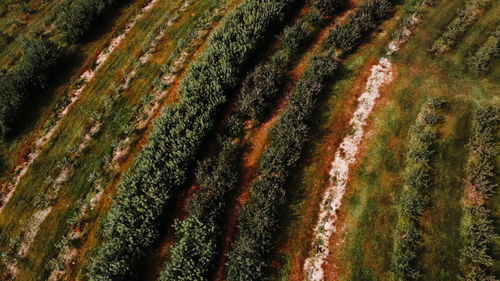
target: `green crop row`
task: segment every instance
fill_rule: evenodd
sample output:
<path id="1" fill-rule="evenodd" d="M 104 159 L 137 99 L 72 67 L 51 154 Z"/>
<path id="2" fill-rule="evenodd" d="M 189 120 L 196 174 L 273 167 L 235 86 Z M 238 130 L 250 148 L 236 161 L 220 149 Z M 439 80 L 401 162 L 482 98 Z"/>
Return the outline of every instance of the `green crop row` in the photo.
<path id="1" fill-rule="evenodd" d="M 261 63 L 248 75 L 243 84 L 242 94 L 236 104 L 236 108 L 225 127 L 225 131 L 218 143 L 218 152 L 216 156 L 202 162 L 197 172 L 197 178 L 200 185 L 200 191 L 196 193 L 190 201 L 188 207 L 188 218 L 176 224 L 175 230 L 176 241 L 170 249 L 170 255 L 161 274 L 160 280 L 205 280 L 214 267 L 217 258 L 220 254 L 219 242 L 222 234 L 222 221 L 231 192 L 235 189 L 238 182 L 239 165 L 241 158 L 242 148 L 238 141 L 243 135 L 243 122 L 250 118 L 260 122 L 264 118 L 272 102 L 283 86 L 285 71 L 290 68 L 294 58 L 298 53 L 320 29 L 324 21 L 320 16 L 320 12 L 316 9 L 312 9 L 305 15 L 299 18 L 292 26 L 285 28 L 280 43 L 266 63 Z"/>
<path id="2" fill-rule="evenodd" d="M 142 257 L 158 236 L 158 230 L 161 218 L 165 213 L 174 194 L 185 184 L 188 170 L 192 167 L 195 158 L 209 134 L 213 129 L 218 115 L 224 107 L 230 93 L 240 80 L 241 72 L 261 45 L 268 34 L 281 24 L 295 1 L 291 0 L 272 1 L 268 0 L 246 0 L 227 16 L 210 38 L 204 51 L 200 56 L 189 68 L 179 87 L 181 101 L 177 105 L 165 108 L 154 125 L 147 144 L 142 150 L 118 186 L 118 193 L 105 219 L 101 242 L 96 248 L 95 252 L 86 270 L 90 280 L 126 280 L 131 274 L 135 262 Z"/>
<path id="3" fill-rule="evenodd" d="M 434 98 L 422 107 L 417 117 L 416 124 L 411 128 L 405 170 L 403 176 L 404 180 L 404 184 L 401 195 L 397 203 L 397 207 L 398 219 L 394 236 L 394 250 L 392 255 L 391 268 L 391 279 L 397 281 L 420 280 L 421 275 L 417 267 L 417 249 L 421 234 L 419 222 L 420 217 L 427 203 L 427 195 L 430 189 L 433 185 L 433 156 L 435 153 L 435 142 L 438 136 L 436 125 L 442 121 L 438 110 L 445 105 L 444 100 Z"/>
<path id="4" fill-rule="evenodd" d="M 494 193 L 498 184 L 496 183 L 497 169 L 496 164 L 498 157 L 497 141 L 498 127 L 500 124 L 500 117 L 498 109 L 492 106 L 485 106 L 478 108 L 475 112 L 473 122 L 473 133 L 469 147 L 469 155 L 465 170 L 466 171 L 465 182 L 464 213 L 462 218 L 460 232 L 463 245 L 460 262 L 463 281 L 482 281 L 497 280 L 489 271 L 495 260 L 490 256 L 492 244 L 497 235 L 486 199 Z"/>
<path id="5" fill-rule="evenodd" d="M 328 39 L 311 60 L 304 73 L 300 78 L 294 91 L 291 95 L 283 112 L 269 134 L 269 147 L 265 150 L 260 158 L 256 171 L 257 177 L 250 187 L 249 198 L 238 218 L 238 235 L 232 243 L 232 249 L 229 255 L 227 265 L 228 280 L 264 280 L 269 263 L 269 255 L 276 247 L 275 237 L 279 219 L 279 211 L 285 202 L 286 184 L 290 174 L 300 158 L 310 126 L 309 123 L 317 101 L 323 89 L 334 76 L 337 65 L 336 49 L 339 45 L 331 44 Z M 342 27 L 338 26 L 330 31 L 328 38 L 342 38 L 351 42 L 345 50 L 341 48 L 342 55 L 349 53 L 361 42 L 361 36 L 366 35 L 387 12 L 391 2 L 383 0 L 363 0 L 359 5 L 347 18 L 346 23 Z"/>

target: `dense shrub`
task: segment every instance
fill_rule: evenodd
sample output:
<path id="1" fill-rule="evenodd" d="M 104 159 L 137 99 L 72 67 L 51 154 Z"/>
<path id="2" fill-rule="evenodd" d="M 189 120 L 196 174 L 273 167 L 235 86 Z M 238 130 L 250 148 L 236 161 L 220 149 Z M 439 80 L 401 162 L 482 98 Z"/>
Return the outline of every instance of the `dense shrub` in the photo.
<path id="1" fill-rule="evenodd" d="M 312 9 L 309 13 L 302 17 L 292 26 L 285 28 L 283 33 L 281 42 L 276 51 L 271 57 L 268 62 L 259 64 L 254 71 L 250 73 L 244 81 L 241 93 L 241 98 L 239 102 L 239 109 L 244 116 L 252 119 L 257 123 L 262 122 L 268 116 L 269 110 L 281 89 L 285 80 L 285 71 L 289 69 L 294 59 L 304 46 L 306 46 L 325 23 L 316 9 Z M 342 0 L 330 0 L 336 2 Z"/>
<path id="2" fill-rule="evenodd" d="M 493 265 L 494 259 L 489 255 L 494 239 L 499 236 L 495 233 L 494 226 L 490 212 L 487 208 L 486 200 L 490 195 L 494 193 L 498 184 L 495 181 L 497 174 L 495 165 L 498 158 L 497 141 L 498 127 L 500 123 L 499 113 L 498 109 L 491 106 L 484 106 L 476 110 L 473 121 L 473 134 L 471 139 L 469 157 L 466 166 L 464 209 L 464 214 L 462 218 L 460 232 L 463 245 L 460 262 L 461 264 L 462 279 L 468 281 L 476 281 L 483 280 L 492 281 L 497 279 L 488 270 Z"/>
<path id="3" fill-rule="evenodd" d="M 136 159 L 118 186 L 118 193 L 106 217 L 103 229 L 102 243 L 98 245 L 87 269 L 87 274 L 90 280 L 125 280 L 131 273 L 131 268 L 136 261 L 143 256 L 145 250 L 157 239 L 159 220 L 173 194 L 185 183 L 187 170 L 191 165 L 206 136 L 213 128 L 216 116 L 225 104 L 230 90 L 234 88 L 239 80 L 241 68 L 246 64 L 263 41 L 265 35 L 281 22 L 294 1 L 290 0 L 275 1 L 267 0 L 247 0 L 226 16 L 221 25 L 209 39 L 206 49 L 189 68 L 180 85 L 181 102 L 175 106 L 165 108 L 153 128 L 146 145 Z"/>
<path id="4" fill-rule="evenodd" d="M 329 16 L 333 16 L 341 7 L 343 3 L 343 2 L 339 1 L 323 0 L 309 0 L 311 7 L 318 8 L 316 9 L 320 10 L 323 15 Z"/>
<path id="5" fill-rule="evenodd" d="M 106 13 L 110 11 L 112 7 L 118 1 L 114 0 L 76 0 L 70 1 L 69 5 L 65 6 L 60 12 L 57 17 L 56 24 L 63 34 L 65 42 L 70 44 L 78 42 L 85 35 L 89 32 L 95 22 Z"/>
<path id="6" fill-rule="evenodd" d="M 279 92 L 283 83 L 284 72 L 279 69 L 275 69 L 269 64 L 260 64 L 255 69 L 245 80 L 242 87 L 241 111 L 246 113 L 245 114 L 249 117 L 261 123 L 267 115 L 269 106 L 273 99 Z"/>
<path id="7" fill-rule="evenodd" d="M 334 50 L 327 41 L 322 47 L 320 52 L 314 55 L 296 86 L 295 90 L 291 95 L 283 112 L 269 134 L 269 145 L 260 158 L 256 172 L 259 175 L 250 187 L 249 198 L 238 218 L 238 235 L 233 242 L 227 263 L 228 280 L 263 280 L 268 266 L 268 257 L 275 247 L 274 237 L 278 227 L 278 213 L 285 200 L 286 184 L 291 172 L 299 160 L 309 129 L 309 123 L 317 100 L 327 82 L 332 78 L 337 67 L 337 63 Z M 353 14 L 359 14 L 358 8 L 370 15 L 366 18 L 372 20 L 383 17 L 381 12 L 378 16 L 378 7 L 375 2 L 388 8 L 388 2 L 373 0 L 366 0 L 361 3 Z M 362 30 L 363 35 L 371 29 L 366 28 Z M 357 20 L 351 16 L 350 21 Z M 345 33 L 354 35 L 353 31 Z M 354 48 L 350 47 L 346 52 L 348 52 Z M 371 27 L 375 24 L 373 20 Z"/>
<path id="8" fill-rule="evenodd" d="M 371 1 L 362 1 L 353 13 L 349 13 L 343 25 L 336 24 L 333 30 L 328 35 L 327 42 L 343 52 L 348 53 L 359 46 L 363 39 L 363 35 L 374 27 L 377 21 L 383 18 L 390 9 L 390 2 L 383 0 L 375 0 Z"/>
<path id="9" fill-rule="evenodd" d="M 465 30 L 465 28 L 471 24 L 475 20 L 479 13 L 479 10 L 486 8 L 491 2 L 491 0 L 467 0 L 465 9 L 459 9 L 456 16 L 449 24 L 439 38 L 434 42 L 429 51 L 435 55 L 440 55 L 450 50 Z"/>
<path id="10" fill-rule="evenodd" d="M 19 116 L 22 105 L 30 96 L 34 92 L 39 92 L 39 89 L 45 89 L 50 76 L 51 71 L 59 60 L 62 54 L 61 50 L 54 42 L 44 39 L 36 39 L 29 41 L 22 41 L 23 45 L 24 53 L 22 61 L 13 69 L 7 73 L 0 76 L 0 138 L 6 135 Z"/>
<path id="11" fill-rule="evenodd" d="M 394 248 L 391 263 L 391 279 L 397 281 L 419 280 L 421 276 L 416 266 L 417 256 L 417 248 L 421 234 L 421 230 L 419 224 L 419 220 L 426 204 L 426 195 L 433 184 L 432 175 L 432 157 L 435 152 L 433 148 L 438 135 L 435 125 L 439 123 L 441 119 L 437 111 L 446 102 L 441 99 L 434 98 L 429 101 L 426 106 L 423 106 L 417 118 L 416 124 L 410 129 L 410 138 L 406 162 L 406 167 L 403 175 L 404 181 L 404 185 L 401 196 L 398 200 L 397 205 L 398 220 L 394 237 Z"/>
<path id="12" fill-rule="evenodd" d="M 477 73 L 483 73 L 489 71 L 489 64 L 491 61 L 493 59 L 500 56 L 500 26 L 486 41 L 468 61 L 469 65 L 471 65 Z"/>
<path id="13" fill-rule="evenodd" d="M 177 222 L 175 226 L 176 241 L 170 249 L 169 256 L 164 268 L 160 276 L 160 281 L 173 280 L 208 280 L 207 273 L 214 268 L 216 258 L 219 256 L 218 242 L 222 233 L 221 221 L 230 192 L 235 188 L 238 178 L 238 165 L 241 151 L 238 145 L 232 142 L 232 137 L 228 137 L 220 144 L 221 150 L 217 159 L 209 159 L 201 164 L 196 177 L 200 182 L 200 189 L 189 202 L 188 209 L 188 217 L 181 222 Z"/>

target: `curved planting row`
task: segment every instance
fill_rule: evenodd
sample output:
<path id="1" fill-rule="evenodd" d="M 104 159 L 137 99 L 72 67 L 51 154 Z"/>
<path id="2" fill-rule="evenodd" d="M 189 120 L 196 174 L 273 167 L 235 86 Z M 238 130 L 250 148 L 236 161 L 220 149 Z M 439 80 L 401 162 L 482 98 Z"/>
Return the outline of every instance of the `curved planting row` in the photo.
<path id="1" fill-rule="evenodd" d="M 487 200 L 495 191 L 498 185 L 495 180 L 497 173 L 496 163 L 498 158 L 497 140 L 498 128 L 500 121 L 498 108 L 491 106 L 484 106 L 476 110 L 473 122 L 473 131 L 468 160 L 466 166 L 466 172 L 463 203 L 464 212 L 461 223 L 461 229 L 460 233 L 463 241 L 463 247 L 460 260 L 461 264 L 462 280 L 472 281 L 489 280 L 497 280 L 488 269 L 494 264 L 494 258 L 490 256 L 495 237 L 498 237 L 494 225 L 488 205 Z"/>
<path id="2" fill-rule="evenodd" d="M 429 51 L 435 55 L 440 55 L 450 50 L 465 30 L 465 28 L 471 24 L 479 15 L 480 11 L 485 9 L 489 5 L 491 4 L 491 0 L 467 0 L 465 9 L 460 9 L 457 13 L 456 17 L 450 22 L 446 29 L 442 34 L 433 44 Z"/>
<path id="3" fill-rule="evenodd" d="M 411 129 L 410 138 L 404 175 L 404 184 L 402 192 L 397 205 L 398 221 L 396 227 L 394 239 L 394 250 L 392 256 L 392 274 L 393 280 L 403 281 L 414 280 L 420 280 L 421 275 L 417 267 L 417 249 L 421 234 L 419 222 L 420 217 L 426 205 L 426 195 L 433 184 L 432 174 L 433 164 L 433 159 L 435 142 L 438 136 L 436 125 L 442 121 L 438 111 L 445 103 L 444 99 L 434 98 L 422 107 L 417 117 L 416 123 Z"/>
<path id="4" fill-rule="evenodd" d="M 277 96 L 284 85 L 286 72 L 294 61 L 296 55 L 311 41 L 313 37 L 326 22 L 317 9 L 312 9 L 309 13 L 302 17 L 292 26 L 285 29 L 282 38 L 280 46 L 270 58 L 269 60 L 258 65 L 253 72 L 249 74 L 243 83 L 240 103 L 241 111 L 247 117 L 254 120 L 254 122 L 259 123 L 265 120 L 268 116 L 271 106 L 276 100 Z M 333 0 L 338 8 L 342 1 L 338 0 Z"/>
<path id="5" fill-rule="evenodd" d="M 257 171 L 258 177 L 251 185 L 248 201 L 239 215 L 239 234 L 234 242 L 227 262 L 228 280 L 260 280 L 264 278 L 268 265 L 268 256 L 276 246 L 274 238 L 278 224 L 278 211 L 285 201 L 286 182 L 292 170 L 296 165 L 300 157 L 309 128 L 309 122 L 317 100 L 326 84 L 333 76 L 337 67 L 336 48 L 340 49 L 343 56 L 355 48 L 361 41 L 361 36 L 367 34 L 386 13 L 391 4 L 385 0 L 366 0 L 361 2 L 354 12 L 348 15 L 346 23 L 331 30 L 326 41 L 319 52 L 313 57 L 299 81 L 278 121 L 269 134 L 269 146 L 263 153 L 259 160 Z"/>
<path id="6" fill-rule="evenodd" d="M 243 84 L 241 97 L 236 104 L 236 109 L 226 125 L 225 130 L 218 144 L 219 151 L 216 156 L 203 162 L 198 169 L 197 178 L 200 183 L 200 191 L 193 197 L 188 206 L 188 218 L 176 225 L 176 241 L 170 250 L 170 258 L 166 263 L 160 279 L 165 280 L 187 280 L 201 276 L 206 279 L 208 273 L 214 269 L 216 259 L 220 254 L 219 243 L 222 233 L 222 220 L 230 192 L 235 189 L 238 179 L 238 166 L 241 161 L 242 147 L 239 140 L 243 137 L 243 124 L 246 119 L 252 119 L 256 122 L 261 122 L 267 115 L 270 105 L 283 87 L 285 72 L 293 64 L 293 60 L 325 23 L 318 10 L 313 8 L 305 15 L 299 18 L 295 24 L 290 27 L 285 28 L 279 45 L 265 64 L 261 63 L 248 75 Z"/>
<path id="7" fill-rule="evenodd" d="M 238 84 L 241 69 L 248 63 L 251 56 L 263 42 L 265 35 L 281 22 L 294 1 L 247 0 L 227 16 L 221 25 L 210 38 L 205 50 L 189 69 L 180 86 L 181 101 L 177 106 L 165 108 L 153 128 L 146 145 L 138 156 L 118 186 L 118 194 L 106 217 L 103 232 L 102 242 L 97 248 L 87 270 L 87 275 L 90 280 L 123 280 L 130 276 L 133 263 L 144 255 L 144 251 L 153 243 L 158 236 L 159 220 L 164 213 L 167 205 L 173 194 L 185 184 L 187 172 L 207 135 L 212 131 L 216 117 L 226 103 L 230 90 Z"/>
<path id="8" fill-rule="evenodd" d="M 471 56 L 468 60 L 469 65 L 478 73 L 483 73 L 488 72 L 490 62 L 495 58 L 500 57 L 500 25 L 487 39 L 476 52 L 473 56 Z"/>
<path id="9" fill-rule="evenodd" d="M 204 281 L 213 269 L 217 258 L 220 254 L 219 242 L 222 235 L 222 222 L 231 191 L 235 190 L 239 177 L 238 165 L 241 161 L 242 147 L 240 141 L 243 136 L 243 122 L 249 118 L 255 121 L 262 121 L 269 109 L 270 104 L 280 91 L 284 83 L 285 71 L 290 68 L 294 58 L 299 52 L 319 30 L 325 21 L 320 16 L 319 10 L 313 9 L 299 19 L 294 25 L 285 29 L 279 45 L 266 63 L 259 64 L 246 78 L 242 90 L 242 94 L 236 105 L 236 109 L 226 125 L 225 130 L 218 143 L 218 152 L 216 156 L 204 161 L 198 169 L 197 178 L 201 187 L 188 204 L 188 217 L 176 225 L 176 241 L 170 249 L 170 256 L 161 275 L 160 280 L 190 280 L 200 278 Z"/>
<path id="10" fill-rule="evenodd" d="M 62 58 L 67 54 L 68 46 L 82 39 L 96 23 L 98 18 L 111 11 L 116 5 L 116 0 L 76 0 L 66 4 L 56 20 L 57 33 L 62 37 L 56 42 L 46 38 L 42 37 L 27 41 L 23 43 L 24 54 L 20 63 L 8 72 L 4 74 L 0 74 L 0 141 L 8 133 L 18 120 L 24 105 L 29 98 L 35 93 L 39 93 L 41 89 L 46 88 L 53 72 L 61 62 Z"/>

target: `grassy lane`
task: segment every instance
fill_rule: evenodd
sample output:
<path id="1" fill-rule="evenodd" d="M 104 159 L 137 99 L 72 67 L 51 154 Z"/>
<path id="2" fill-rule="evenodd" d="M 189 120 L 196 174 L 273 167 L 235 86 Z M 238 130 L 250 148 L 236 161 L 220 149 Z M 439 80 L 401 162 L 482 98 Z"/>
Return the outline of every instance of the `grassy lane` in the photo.
<path id="1" fill-rule="evenodd" d="M 452 17 L 459 3 L 452 1 L 440 1 L 425 14 L 413 38 L 394 58 L 394 63 L 398 73 L 381 107 L 374 112 L 373 136 L 366 146 L 366 150 L 357 170 L 353 176 L 341 211 L 346 229 L 344 245 L 340 248 L 340 259 L 348 262 L 340 264 L 340 280 L 389 280 L 390 260 L 388 253 L 392 252 L 392 231 L 396 224 L 395 201 L 400 195 L 408 130 L 417 113 L 419 106 L 429 96 L 445 96 L 451 105 L 445 113 L 447 122 L 440 131 L 441 137 L 438 143 L 434 174 L 435 187 L 429 195 L 429 207 L 425 211 L 421 222 L 423 226 L 422 249 L 419 255 L 418 266 L 423 274 L 422 280 L 456 280 L 458 271 L 458 256 L 459 250 L 458 233 L 461 211 L 460 200 L 465 152 L 464 148 L 469 134 L 468 123 L 471 105 L 480 100 L 498 100 L 499 84 L 494 82 L 494 72 L 488 77 L 478 78 L 463 65 L 465 58 L 456 59 L 464 54 L 471 52 L 481 40 L 474 34 L 468 31 L 464 37 L 450 54 L 444 55 L 439 59 L 430 57 L 426 51 Z M 470 27 L 470 31 L 483 26 L 488 22 L 498 22 L 488 13 Z M 496 69 L 500 63 L 497 59 L 492 65 L 492 69 Z"/>
<path id="2" fill-rule="evenodd" d="M 64 183 L 59 193 L 52 212 L 39 231 L 38 236 L 45 239 L 38 239 L 29 255 L 29 261 L 25 261 L 26 271 L 22 270 L 20 280 L 34 280 L 32 276 L 43 278 L 39 271 L 46 271 L 47 262 L 57 253 L 54 246 L 68 230 L 68 220 L 73 217 L 81 202 L 93 189 L 94 183 L 88 179 L 96 175 L 103 186 L 119 174 L 104 163 L 109 160 L 118 139 L 122 139 L 126 127 L 136 123 L 138 114 L 150 107 L 139 98 L 152 92 L 153 79 L 162 75 L 162 67 L 166 58 L 171 58 L 172 63 L 178 61 L 180 55 L 185 49 L 178 50 L 178 46 L 189 49 L 191 45 L 179 44 L 180 40 L 189 41 L 193 34 L 197 34 L 198 22 L 211 5 L 213 1 L 201 1 L 187 6 L 187 10 L 172 25 L 158 45 L 158 52 L 154 52 L 149 62 L 143 65 L 138 63 L 141 43 L 147 42 L 148 33 L 175 17 L 175 12 L 185 1 L 172 2 L 159 0 L 158 7 L 154 8 L 148 16 L 139 22 L 124 46 L 120 46 L 100 73 L 106 74 L 95 78 L 82 95 L 82 99 L 63 123 L 60 130 L 49 144 L 49 149 L 43 153 L 22 181 L 18 191 L 1 219 L 2 231 L 2 237 L 14 237 L 21 231 L 22 225 L 13 221 L 9 213 L 14 212 L 28 220 L 34 208 L 27 202 L 32 202 L 40 191 L 50 189 L 50 185 L 46 180 L 41 189 L 28 188 L 36 182 L 44 182 L 45 175 L 58 176 L 58 161 L 66 156 L 70 146 L 78 144 L 82 128 L 73 124 L 90 125 L 89 115 L 95 114 L 103 102 L 101 98 L 106 93 L 111 96 L 116 95 L 114 90 L 132 65 L 135 65 L 135 75 L 125 91 L 119 94 L 117 100 L 103 117 L 99 131 L 81 156 L 74 159 L 71 175 Z M 7 240 L 3 240 L 2 247 L 9 247 Z M 172 100 L 176 98 L 171 96 L 165 98 Z M 105 172 L 99 172 L 106 165 Z M 132 134 L 142 134 L 141 130 Z"/>
<path id="3" fill-rule="evenodd" d="M 362 91 L 362 87 L 370 73 L 370 67 L 377 62 L 381 55 L 385 54 L 385 48 L 390 34 L 383 32 L 377 32 L 372 35 L 366 44 L 362 45 L 356 53 L 346 57 L 335 81 L 328 86 L 314 114 L 312 124 L 312 130 L 302 158 L 295 174 L 288 182 L 289 192 L 287 196 L 287 205 L 280 215 L 284 218 L 280 225 L 279 247 L 274 257 L 272 280 L 303 280 L 302 270 L 305 258 L 309 255 L 312 236 L 319 211 L 319 206 L 323 196 L 324 188 L 328 186 L 329 178 L 328 174 L 335 151 L 341 141 L 350 131 L 348 123 L 358 102 L 357 98 Z M 378 30 L 384 30 L 391 29 L 395 23 L 395 19 L 391 19 L 384 22 Z M 354 7 L 358 3 L 353 3 Z"/>

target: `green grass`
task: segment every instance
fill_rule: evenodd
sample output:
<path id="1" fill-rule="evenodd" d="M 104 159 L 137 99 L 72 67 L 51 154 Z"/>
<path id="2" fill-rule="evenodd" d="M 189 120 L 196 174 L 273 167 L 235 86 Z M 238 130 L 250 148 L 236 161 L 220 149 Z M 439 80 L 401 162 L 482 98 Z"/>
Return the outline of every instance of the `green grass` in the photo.
<path id="1" fill-rule="evenodd" d="M 435 186 L 429 195 L 429 206 L 423 217 L 423 236 L 418 265 L 424 274 L 422 280 L 456 280 L 460 247 L 458 232 L 462 212 L 461 206 L 463 167 L 466 157 L 471 109 L 476 102 L 492 100 L 498 102 L 500 89 L 499 79 L 500 59 L 493 60 L 490 75 L 478 77 L 465 63 L 487 37 L 487 33 L 499 24 L 499 6 L 496 2 L 468 28 L 451 51 L 438 58 L 431 57 L 426 51 L 455 15 L 458 8 L 464 6 L 464 0 L 443 0 L 426 10 L 424 17 L 411 39 L 393 59 L 397 76 L 381 102 L 381 106 L 374 111 L 370 130 L 373 134 L 367 142 L 366 149 L 354 171 L 340 212 L 346 227 L 345 239 L 340 252 L 332 254 L 340 261 L 339 274 L 340 280 L 390 280 L 389 272 L 393 245 L 393 232 L 397 219 L 394 202 L 399 196 L 402 185 L 402 176 L 409 128 L 414 121 L 419 108 L 428 96 L 444 96 L 451 104 L 445 112 L 447 122 L 440 127 L 442 135 L 438 141 L 435 170 Z M 354 80 L 364 65 L 378 59 L 388 41 L 386 36 L 372 41 L 344 62 L 348 71 L 335 85 L 324 106 L 318 109 L 316 127 L 304 158 L 313 160 L 311 166 L 303 163 L 290 186 L 292 194 L 287 212 L 290 217 L 282 227 L 286 233 L 280 240 L 285 240 L 276 258 L 278 271 L 273 276 L 273 280 L 298 280 L 297 271 L 301 270 L 303 259 L 310 248 L 310 237 L 316 221 L 317 207 L 328 178 L 322 164 L 329 159 L 328 154 L 332 155 L 346 131 L 334 125 L 342 120 L 342 111 L 352 86 L 361 82 Z M 389 23 L 381 29 L 389 34 L 394 26 Z M 495 250 L 497 258 L 500 251 L 500 239 Z M 415 1 L 407 1 L 401 7 L 408 7 Z M 498 206 L 495 213 L 499 219 L 500 213 Z M 500 267 L 498 261 L 495 267 L 498 273 Z M 499 195 L 492 199 L 498 201 Z"/>
<path id="2" fill-rule="evenodd" d="M 316 110 L 312 123 L 312 131 L 309 142 L 306 147 L 295 176 L 291 179 L 288 185 L 288 207 L 281 213 L 286 217 L 281 224 L 280 249 L 275 257 L 277 264 L 272 276 L 272 280 L 300 280 L 296 273 L 302 269 L 302 265 L 310 250 L 312 236 L 324 190 L 328 184 L 329 179 L 328 172 L 331 167 L 330 163 L 337 147 L 350 130 L 346 125 L 358 103 L 352 89 L 364 81 L 359 80 L 359 75 L 363 75 L 365 81 L 369 74 L 369 64 L 375 63 L 385 52 L 385 48 L 390 33 L 380 31 L 393 28 L 397 17 L 395 16 L 380 25 L 379 32 L 374 32 L 364 45 L 354 54 L 349 56 L 344 60 L 336 78 L 325 92 L 325 96 Z M 359 88 L 355 93 L 360 94 Z M 346 108 L 353 108 L 347 111 Z"/>
<path id="3" fill-rule="evenodd" d="M 402 186 L 401 177 L 404 166 L 404 156 L 408 139 L 407 132 L 415 117 L 419 106 L 427 96 L 444 96 L 450 102 L 436 150 L 435 169 L 435 186 L 429 194 L 429 204 L 422 217 L 423 235 L 419 256 L 419 267 L 423 274 L 423 280 L 456 280 L 458 272 L 458 255 L 461 248 L 458 231 L 462 212 L 460 201 L 462 195 L 463 175 L 463 167 L 466 157 L 466 146 L 469 136 L 469 122 L 472 106 L 477 102 L 484 100 L 498 100 L 499 84 L 494 82 L 493 73 L 487 78 L 477 77 L 462 64 L 467 56 L 473 52 L 483 38 L 470 30 L 491 28 L 497 21 L 488 13 L 471 26 L 460 41 L 451 52 L 439 58 L 430 57 L 426 51 L 450 19 L 460 2 L 452 1 L 441 1 L 427 11 L 413 38 L 398 54 L 394 59 L 398 72 L 398 76 L 391 86 L 388 103 L 374 113 L 374 135 L 369 142 L 359 167 L 353 175 L 344 203 L 344 212 L 347 216 L 347 229 L 346 238 L 341 254 L 342 263 L 340 268 L 342 280 L 389 280 L 390 260 L 392 249 L 393 230 L 397 219 L 393 202 L 398 198 Z"/>

